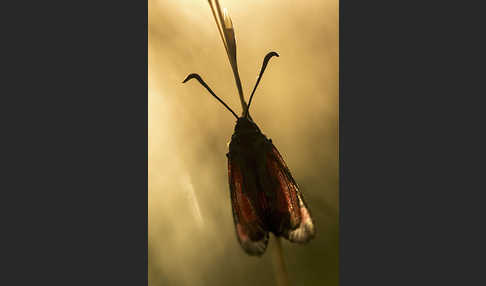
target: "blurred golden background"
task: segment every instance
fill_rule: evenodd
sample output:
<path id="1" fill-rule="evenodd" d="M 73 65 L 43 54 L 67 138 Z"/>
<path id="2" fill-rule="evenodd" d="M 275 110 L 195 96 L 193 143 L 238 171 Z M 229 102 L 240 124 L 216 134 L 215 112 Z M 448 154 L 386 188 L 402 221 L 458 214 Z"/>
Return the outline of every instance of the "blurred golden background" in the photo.
<path id="1" fill-rule="evenodd" d="M 232 71 L 208 3 L 204 0 L 149 0 L 148 87 L 148 171 L 148 205 L 149 285 L 275 285 L 272 263 L 272 239 L 265 254 L 261 258 L 247 256 L 239 245 L 235 233 L 229 195 L 226 154 L 235 123 L 235 118 L 196 81 L 180 83 L 190 73 L 199 73 L 217 95 L 223 99 L 237 114 L 241 114 L 241 108 Z M 305 197 L 314 218 L 317 229 L 317 237 L 307 245 L 292 244 L 283 239 L 284 254 L 292 285 L 338 285 L 338 242 L 339 238 L 338 215 L 338 82 L 339 36 L 338 0 L 302 1 L 289 0 L 267 1 L 242 1 L 220 0 L 221 6 L 227 8 L 235 26 L 238 65 L 244 92 L 247 102 L 265 55 L 274 49 L 281 57 L 271 59 L 253 100 L 250 115 L 267 137 L 271 138 L 290 168 Z"/>

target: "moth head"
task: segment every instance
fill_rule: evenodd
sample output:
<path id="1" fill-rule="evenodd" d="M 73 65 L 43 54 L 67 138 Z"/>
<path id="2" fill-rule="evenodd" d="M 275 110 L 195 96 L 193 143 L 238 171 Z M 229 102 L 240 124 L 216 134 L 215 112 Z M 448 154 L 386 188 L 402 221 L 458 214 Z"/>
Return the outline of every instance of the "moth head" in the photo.
<path id="1" fill-rule="evenodd" d="M 246 117 L 241 117 L 237 119 L 237 122 L 235 126 L 235 132 L 239 133 L 256 132 L 260 132 L 260 130 L 259 128 L 250 118 Z"/>

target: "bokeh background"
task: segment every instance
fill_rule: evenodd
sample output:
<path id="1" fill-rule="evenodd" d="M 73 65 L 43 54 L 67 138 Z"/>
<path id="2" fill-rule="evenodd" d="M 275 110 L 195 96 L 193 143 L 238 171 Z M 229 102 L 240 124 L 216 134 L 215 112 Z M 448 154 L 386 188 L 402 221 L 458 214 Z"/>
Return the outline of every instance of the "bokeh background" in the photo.
<path id="1" fill-rule="evenodd" d="M 236 240 L 229 197 L 226 154 L 235 123 L 235 118 L 196 81 L 180 83 L 191 72 L 199 73 L 216 93 L 240 115 L 241 109 L 232 72 L 214 20 L 206 0 L 149 0 L 148 87 L 148 117 L 149 182 L 148 205 L 149 285 L 275 285 L 272 262 L 273 245 L 271 240 L 266 253 L 261 258 L 246 256 Z M 271 138 L 285 159 L 304 194 L 317 226 L 317 237 L 305 246 L 283 242 L 284 253 L 292 285 L 338 285 L 338 244 L 339 236 L 338 213 L 338 57 L 338 0 L 303 1 L 287 0 L 266 1 L 254 0 L 241 1 L 220 0 L 222 7 L 227 7 L 236 31 L 238 65 L 245 95 L 247 100 L 255 82 L 265 54 L 272 50 L 277 51 L 281 57 L 271 59 L 253 100 L 251 115 L 266 136 Z"/>

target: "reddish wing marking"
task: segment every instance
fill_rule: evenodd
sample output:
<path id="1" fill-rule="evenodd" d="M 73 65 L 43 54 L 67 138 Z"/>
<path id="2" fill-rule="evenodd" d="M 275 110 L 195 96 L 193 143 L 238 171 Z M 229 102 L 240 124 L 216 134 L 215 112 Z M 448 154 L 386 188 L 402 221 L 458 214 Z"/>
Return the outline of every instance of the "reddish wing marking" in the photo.
<path id="1" fill-rule="evenodd" d="M 312 219 L 304 201 L 303 197 L 284 160 L 274 145 L 270 143 L 271 147 L 267 160 L 268 169 L 272 177 L 276 178 L 278 182 L 277 186 L 275 190 L 276 195 L 277 211 L 273 216 L 275 218 L 281 216 L 280 224 L 282 235 L 293 242 L 305 243 L 314 237 L 315 233 L 315 228 Z M 285 219 L 289 221 L 281 221 Z M 285 215 L 281 215 L 283 212 Z"/>
<path id="2" fill-rule="evenodd" d="M 255 206 L 249 198 L 243 191 L 244 185 L 244 179 L 240 167 L 231 160 L 231 157 L 228 157 L 228 173 L 232 206 L 234 221 L 238 240 L 243 249 L 250 255 L 261 255 L 265 252 L 268 242 L 268 232 L 263 229 L 261 220 L 255 211 L 254 206 Z"/>
<path id="3" fill-rule="evenodd" d="M 275 198 L 274 203 L 275 207 L 272 211 L 272 224 L 279 235 L 289 229 L 294 229 L 298 227 L 301 219 L 297 195 L 297 186 L 289 172 L 285 163 L 276 148 L 271 143 L 271 149 L 267 156 L 267 169 L 274 184 L 272 192 L 275 194 Z"/>

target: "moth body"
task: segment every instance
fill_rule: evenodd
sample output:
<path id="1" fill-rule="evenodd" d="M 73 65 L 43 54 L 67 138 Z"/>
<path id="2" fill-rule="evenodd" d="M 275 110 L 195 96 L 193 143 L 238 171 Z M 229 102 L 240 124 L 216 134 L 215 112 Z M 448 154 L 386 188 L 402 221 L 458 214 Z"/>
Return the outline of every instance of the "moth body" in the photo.
<path id="1" fill-rule="evenodd" d="M 280 154 L 270 139 L 265 136 L 251 119 L 243 117 L 238 118 L 227 155 L 228 159 L 228 173 L 234 221 L 238 240 L 245 251 L 251 255 L 260 255 L 264 253 L 268 242 L 268 233 L 272 232 L 277 236 L 282 236 L 293 242 L 304 243 L 310 240 L 315 234 L 315 229 L 302 195 L 288 168 Z"/>

